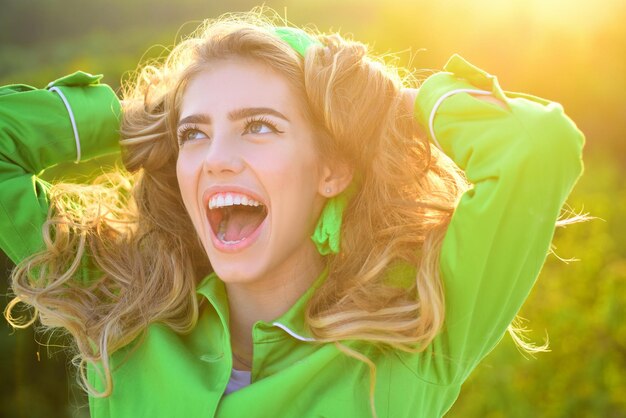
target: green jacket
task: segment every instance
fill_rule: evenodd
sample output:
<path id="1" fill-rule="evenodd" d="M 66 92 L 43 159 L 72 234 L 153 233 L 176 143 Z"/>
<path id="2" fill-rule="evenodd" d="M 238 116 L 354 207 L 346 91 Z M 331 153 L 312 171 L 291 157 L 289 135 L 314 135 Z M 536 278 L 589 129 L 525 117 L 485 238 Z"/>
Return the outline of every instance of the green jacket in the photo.
<path id="1" fill-rule="evenodd" d="M 528 295 L 546 257 L 560 209 L 582 171 L 581 152 L 585 138 L 564 114 L 560 105 L 526 95 L 502 92 L 496 79 L 454 55 L 442 72 L 430 76 L 421 87 L 416 100 L 415 117 L 428 131 L 430 138 L 464 171 L 474 187 L 462 196 L 443 242 L 440 265 L 446 296 L 446 320 L 444 329 L 423 353 L 381 352 L 357 341 L 349 344 L 369 357 L 377 366 L 375 401 L 378 417 L 440 417 L 447 412 L 458 396 L 462 384 L 477 364 L 496 345 Z M 92 417 L 371 417 L 369 398 L 369 369 L 365 364 L 343 354 L 334 345 L 317 343 L 304 325 L 303 312 L 314 286 L 283 315 L 270 323 L 259 322 L 253 327 L 254 353 L 251 385 L 224 397 L 232 366 L 228 324 L 228 302 L 224 284 L 213 274 L 199 283 L 197 292 L 208 301 L 192 334 L 180 336 L 161 324 L 153 324 L 135 351 L 123 349 L 112 356 L 114 390 L 110 398 L 89 398 Z M 50 165 L 76 159 L 76 137 L 65 105 L 56 92 L 11 85 L 0 91 L 0 244 L 15 263 L 41 247 L 40 229 L 46 213 L 46 185 L 35 176 Z M 72 83 L 56 82 L 72 107 L 84 159 L 116 150 L 119 105 L 112 90 L 83 75 Z M 506 102 L 508 109 L 476 99 L 469 91 L 479 94 L 490 93 Z M 88 376 L 95 387 L 103 388 L 92 369 Z"/>

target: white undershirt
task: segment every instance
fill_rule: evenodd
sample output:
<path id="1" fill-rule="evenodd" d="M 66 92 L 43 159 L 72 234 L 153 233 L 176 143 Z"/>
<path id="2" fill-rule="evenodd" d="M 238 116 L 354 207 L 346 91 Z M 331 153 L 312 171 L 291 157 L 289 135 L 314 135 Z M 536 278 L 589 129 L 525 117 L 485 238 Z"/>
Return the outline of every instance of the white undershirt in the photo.
<path id="1" fill-rule="evenodd" d="M 225 391 L 224 395 L 227 395 L 251 384 L 251 371 L 245 371 L 237 370 L 233 368 L 231 372 L 231 375 Z"/>

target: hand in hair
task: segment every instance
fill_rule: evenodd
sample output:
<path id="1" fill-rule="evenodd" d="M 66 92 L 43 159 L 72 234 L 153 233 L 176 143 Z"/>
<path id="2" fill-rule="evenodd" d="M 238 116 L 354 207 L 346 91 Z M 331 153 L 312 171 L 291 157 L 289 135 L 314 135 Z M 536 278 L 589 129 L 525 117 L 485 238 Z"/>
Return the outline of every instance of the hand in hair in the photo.
<path id="1" fill-rule="evenodd" d="M 494 96 L 488 95 L 480 95 L 470 94 L 474 97 L 480 100 L 490 103 L 494 104 L 504 109 L 508 109 L 506 103 L 499 99 Z"/>
<path id="2" fill-rule="evenodd" d="M 407 106 L 413 107 L 414 106 L 419 89 L 415 88 L 405 88 L 401 90 L 404 97 L 403 98 Z M 472 96 L 478 99 L 486 102 L 495 104 L 504 109 L 508 109 L 507 108 L 506 104 L 501 100 L 493 96 L 487 95 L 478 95 L 472 94 Z"/>

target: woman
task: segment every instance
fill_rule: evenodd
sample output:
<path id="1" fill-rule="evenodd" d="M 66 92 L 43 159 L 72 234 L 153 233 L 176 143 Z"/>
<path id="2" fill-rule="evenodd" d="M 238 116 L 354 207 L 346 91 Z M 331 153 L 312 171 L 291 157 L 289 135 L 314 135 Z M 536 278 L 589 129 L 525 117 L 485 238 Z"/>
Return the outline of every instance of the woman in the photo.
<path id="1" fill-rule="evenodd" d="M 547 254 L 559 211 L 580 173 L 583 137 L 558 104 L 501 90 L 496 79 L 455 55 L 442 72 L 429 77 L 417 90 L 409 88 L 394 69 L 369 56 L 364 45 L 335 36 L 313 35 L 296 29 L 276 27 L 251 13 L 210 22 L 175 48 L 162 66 L 145 66 L 124 96 L 121 144 L 127 174 L 111 175 L 91 186 L 43 184 L 34 174 L 60 161 L 84 159 L 116 150 L 118 103 L 112 91 L 83 73 L 54 82 L 46 92 L 10 86 L 1 97 L 0 110 L 7 121 L 2 140 L 2 246 L 18 265 L 12 277 L 16 297 L 6 311 L 13 326 L 30 325 L 11 314 L 20 301 L 35 307 L 43 324 L 67 329 L 74 339 L 93 417 L 159 416 L 358 417 L 442 416 L 452 405 L 470 372 L 501 338 L 529 292 Z"/>

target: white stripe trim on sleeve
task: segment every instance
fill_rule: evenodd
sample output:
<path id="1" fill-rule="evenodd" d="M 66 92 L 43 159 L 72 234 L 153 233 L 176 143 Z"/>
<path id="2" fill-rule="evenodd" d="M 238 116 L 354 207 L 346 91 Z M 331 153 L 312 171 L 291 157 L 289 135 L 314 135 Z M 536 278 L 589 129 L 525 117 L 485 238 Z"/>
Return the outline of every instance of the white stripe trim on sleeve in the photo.
<path id="1" fill-rule="evenodd" d="M 81 158 L 81 148 L 79 135 L 78 131 L 73 112 L 69 103 L 65 96 L 59 88 L 55 86 L 49 88 L 49 90 L 55 92 L 59 95 L 63 102 L 68 112 L 72 127 L 74 135 L 76 146 L 76 163 L 80 162 Z"/>
<path id="2" fill-rule="evenodd" d="M 456 89 L 448 92 L 442 95 L 435 103 L 430 114 L 429 121 L 429 130 L 432 139 L 435 144 L 439 149 L 443 151 L 443 150 L 439 142 L 437 141 L 434 129 L 434 121 L 436 112 L 445 99 L 455 94 L 462 93 L 466 93 L 482 95 L 492 95 L 492 92 L 484 90 L 472 89 Z"/>

